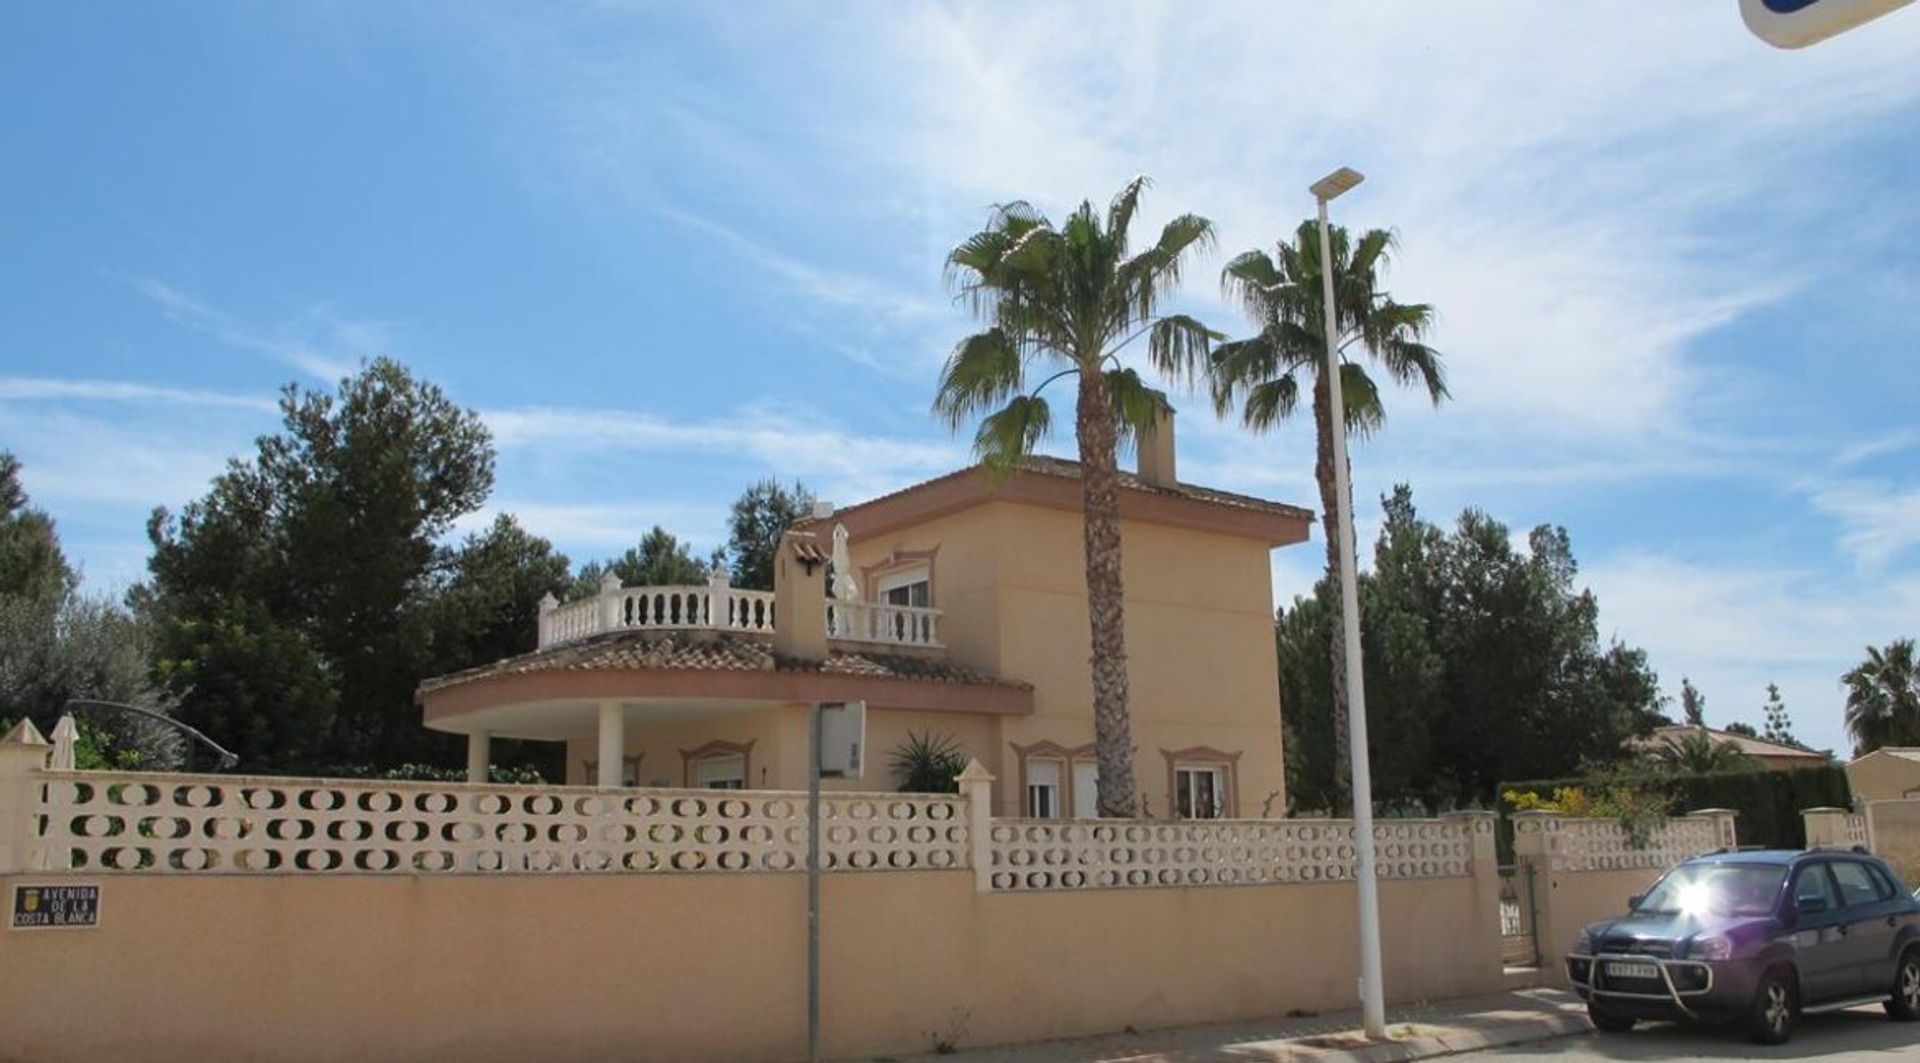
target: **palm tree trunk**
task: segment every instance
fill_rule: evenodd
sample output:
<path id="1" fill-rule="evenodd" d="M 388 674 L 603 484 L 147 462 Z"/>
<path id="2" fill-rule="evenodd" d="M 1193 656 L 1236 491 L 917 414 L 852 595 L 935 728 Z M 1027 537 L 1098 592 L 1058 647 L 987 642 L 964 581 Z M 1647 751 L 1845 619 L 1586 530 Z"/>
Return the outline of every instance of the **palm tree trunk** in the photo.
<path id="1" fill-rule="evenodd" d="M 1333 742 L 1335 762 L 1332 771 L 1334 815 L 1344 815 L 1351 806 L 1350 766 L 1351 762 L 1347 681 L 1345 663 L 1345 629 L 1341 615 L 1339 590 L 1341 569 L 1338 533 L 1338 510 L 1333 449 L 1330 387 L 1324 371 L 1316 374 L 1314 409 L 1317 433 L 1316 477 L 1320 495 L 1324 539 L 1327 557 L 1326 572 L 1328 585 L 1333 589 L 1335 608 L 1329 615 Z"/>
<path id="2" fill-rule="evenodd" d="M 1139 813 L 1133 771 L 1133 753 L 1128 706 L 1129 691 L 1124 636 L 1122 563 L 1116 459 L 1116 427 L 1104 380 L 1098 369 L 1081 369 L 1075 426 L 1082 470 L 1085 559 L 1089 606 L 1098 806 L 1103 817 L 1133 817 Z"/>

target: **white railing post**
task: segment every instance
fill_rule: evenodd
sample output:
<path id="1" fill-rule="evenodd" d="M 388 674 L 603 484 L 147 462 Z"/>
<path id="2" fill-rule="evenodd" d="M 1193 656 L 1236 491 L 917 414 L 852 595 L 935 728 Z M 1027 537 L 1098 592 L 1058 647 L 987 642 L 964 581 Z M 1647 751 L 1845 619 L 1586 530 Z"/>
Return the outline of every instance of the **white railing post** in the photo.
<path id="1" fill-rule="evenodd" d="M 989 892 L 992 887 L 992 802 L 995 777 L 976 759 L 972 759 L 956 779 L 968 809 L 968 823 L 970 856 L 974 871 L 977 892 Z"/>
<path id="2" fill-rule="evenodd" d="M 601 633 L 617 630 L 621 627 L 622 613 L 621 603 L 622 583 L 618 574 L 610 570 L 602 576 L 599 589 L 596 632 Z"/>
<path id="3" fill-rule="evenodd" d="M 554 641 L 552 615 L 558 606 L 558 601 L 551 591 L 542 596 L 538 604 L 538 627 L 537 648 L 543 648 Z"/>
<path id="4" fill-rule="evenodd" d="M 709 582 L 706 626 L 714 628 L 725 629 L 730 627 L 729 605 L 730 593 L 730 571 L 723 563 L 715 566 L 709 577 Z"/>
<path id="5" fill-rule="evenodd" d="M 0 741 L 0 874 L 45 869 L 44 848 L 39 842 L 38 818 L 41 814 L 41 782 L 34 776 L 45 767 L 52 747 L 27 718 L 22 718 Z"/>

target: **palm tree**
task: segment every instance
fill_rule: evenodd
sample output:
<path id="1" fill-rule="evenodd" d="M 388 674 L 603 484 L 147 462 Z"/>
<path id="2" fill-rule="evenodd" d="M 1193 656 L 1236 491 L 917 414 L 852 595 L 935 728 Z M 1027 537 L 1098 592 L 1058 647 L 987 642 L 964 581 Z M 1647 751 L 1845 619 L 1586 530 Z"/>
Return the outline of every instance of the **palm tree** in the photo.
<path id="1" fill-rule="evenodd" d="M 1133 775 L 1124 633 L 1116 447 L 1149 422 L 1163 397 L 1116 358 L 1120 349 L 1145 335 L 1148 361 L 1163 372 L 1195 375 L 1216 336 L 1191 317 L 1159 311 L 1164 298 L 1177 286 L 1186 253 L 1212 244 L 1212 222 L 1188 213 L 1167 222 L 1155 244 L 1130 255 L 1127 235 L 1147 179 L 1137 177 L 1114 197 L 1104 216 L 1085 201 L 1058 228 L 1027 202 L 996 206 L 985 228 L 954 248 L 947 260 L 947 280 L 987 327 L 959 342 L 943 369 L 933 409 L 954 428 L 979 415 L 974 451 L 996 475 L 1010 475 L 1049 429 L 1052 413 L 1041 391 L 1056 379 L 1076 377 L 1075 431 L 1081 468 L 1099 808 L 1104 816 L 1134 816 L 1138 811 Z M 1029 389 L 1029 375 L 1054 370 Z"/>
<path id="2" fill-rule="evenodd" d="M 1842 676 L 1842 683 L 1848 688 L 1845 723 L 1856 744 L 1856 755 L 1862 755 L 1884 746 L 1920 746 L 1920 668 L 1916 668 L 1914 639 L 1897 639 L 1883 648 L 1868 646 L 1866 660 Z"/>
<path id="3" fill-rule="evenodd" d="M 1661 766 L 1682 774 L 1693 774 L 1745 770 L 1757 770 L 1763 766 L 1731 740 L 1715 741 L 1710 733 L 1703 727 L 1655 745 L 1652 758 Z"/>
<path id="4" fill-rule="evenodd" d="M 1316 469 L 1326 543 L 1328 580 L 1336 584 L 1340 576 L 1330 394 L 1323 370 L 1326 354 L 1325 317 L 1317 222 L 1311 219 L 1300 225 L 1291 244 L 1280 240 L 1273 256 L 1257 249 L 1235 257 L 1222 272 L 1222 289 L 1238 301 L 1260 330 L 1255 336 L 1218 345 L 1210 357 L 1210 384 L 1216 410 L 1225 417 L 1238 404 L 1244 424 L 1255 432 L 1267 431 L 1296 412 L 1304 374 L 1311 382 L 1318 441 Z M 1384 410 L 1378 385 L 1354 353 L 1367 355 L 1395 383 L 1423 388 L 1436 405 L 1449 395 L 1439 354 L 1422 342 L 1434 319 L 1431 306 L 1398 302 L 1381 287 L 1396 237 L 1385 229 L 1368 230 L 1353 244 L 1344 228 L 1334 227 L 1330 234 L 1337 318 L 1335 342 L 1342 359 L 1343 404 L 1350 432 L 1364 436 L 1383 424 Z M 1348 709 L 1343 625 L 1333 624 L 1332 637 L 1336 802 L 1345 809 L 1350 791 Z"/>

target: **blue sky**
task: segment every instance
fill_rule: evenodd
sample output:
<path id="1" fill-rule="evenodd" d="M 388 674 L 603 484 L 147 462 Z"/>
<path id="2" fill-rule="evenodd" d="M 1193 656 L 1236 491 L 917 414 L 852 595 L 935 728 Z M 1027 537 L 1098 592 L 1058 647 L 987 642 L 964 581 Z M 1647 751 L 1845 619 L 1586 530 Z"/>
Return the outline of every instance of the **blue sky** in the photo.
<path id="1" fill-rule="evenodd" d="M 1912 312 L 1920 303 L 1920 12 L 1907 10 L 1801 53 L 1776 52 L 1749 37 L 1729 2 L 1684 4 L 884 5 L 430 4 L 124 5 L 111 16 L 50 4 L 14 14 L 0 55 L 0 435 L 96 589 L 119 590 L 143 574 L 146 512 L 196 497 L 221 464 L 275 424 L 271 403 L 280 384 L 322 385 L 362 357 L 391 353 L 486 416 L 502 453 L 493 508 L 511 511 L 578 559 L 616 552 L 657 521 L 705 549 L 721 540 L 726 503 L 759 475 L 796 476 L 843 504 L 952 468 L 967 452 L 925 412 L 940 359 L 970 324 L 941 288 L 940 259 L 997 201 L 1025 197 L 1056 213 L 1150 173 L 1147 225 L 1191 209 L 1216 219 L 1222 244 L 1190 271 L 1184 307 L 1229 332 L 1244 327 L 1216 291 L 1217 269 L 1231 253 L 1270 242 L 1312 211 L 1303 186 L 1341 163 L 1369 175 L 1337 208 L 1341 221 L 1399 229 L 1394 291 L 1436 304 L 1456 401 L 1437 411 L 1393 395 L 1388 428 L 1354 456 L 1364 542 L 1377 526 L 1379 494 L 1403 479 L 1435 520 L 1476 504 L 1523 531 L 1543 520 L 1567 525 L 1610 634 L 1646 647 L 1670 692 L 1687 673 L 1707 694 L 1709 721 L 1759 720 L 1766 682 L 1780 683 L 1803 739 L 1842 747 L 1838 677 L 1867 644 L 1920 633 L 1920 395 Z M 1315 506 L 1306 427 L 1254 438 L 1179 399 L 1182 478 Z M 1276 596 L 1305 591 L 1322 556 L 1314 544 L 1275 554 Z"/>

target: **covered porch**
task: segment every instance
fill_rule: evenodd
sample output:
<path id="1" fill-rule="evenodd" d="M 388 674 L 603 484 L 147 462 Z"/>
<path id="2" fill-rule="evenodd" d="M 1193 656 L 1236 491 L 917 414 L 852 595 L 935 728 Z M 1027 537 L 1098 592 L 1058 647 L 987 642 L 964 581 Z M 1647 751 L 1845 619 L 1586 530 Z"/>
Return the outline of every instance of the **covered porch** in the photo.
<path id="1" fill-rule="evenodd" d="M 567 783 L 603 786 L 798 788 L 806 781 L 809 707 L 820 702 L 861 701 L 867 703 L 872 760 L 909 731 L 935 729 L 955 735 L 983 759 L 994 757 L 1000 718 L 1032 713 L 1033 689 L 938 658 L 833 649 L 818 661 L 777 656 L 768 638 L 736 633 L 677 633 L 628 630 L 570 642 L 424 683 L 418 696 L 427 728 L 468 737 L 467 778 L 485 781 L 495 738 L 561 742 L 567 744 Z M 885 779 L 870 778 L 859 789 L 884 788 Z"/>

